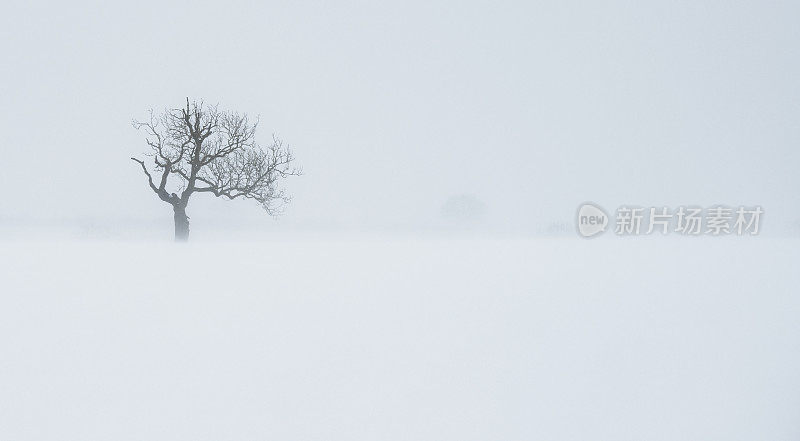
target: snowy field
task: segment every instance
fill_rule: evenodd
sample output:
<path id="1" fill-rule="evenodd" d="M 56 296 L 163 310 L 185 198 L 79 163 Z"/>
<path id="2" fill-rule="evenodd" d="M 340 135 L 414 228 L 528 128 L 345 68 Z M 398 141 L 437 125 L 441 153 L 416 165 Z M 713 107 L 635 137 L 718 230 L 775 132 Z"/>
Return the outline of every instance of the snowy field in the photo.
<path id="1" fill-rule="evenodd" d="M 0 441 L 129 441 L 316 440 L 320 441 L 707 440 L 800 440 L 800 240 L 779 238 L 673 239 L 487 238 L 483 239 L 364 235 L 265 238 L 250 242 L 195 241 L 189 244 L 82 241 L 0 241 L 0 327 Z"/>

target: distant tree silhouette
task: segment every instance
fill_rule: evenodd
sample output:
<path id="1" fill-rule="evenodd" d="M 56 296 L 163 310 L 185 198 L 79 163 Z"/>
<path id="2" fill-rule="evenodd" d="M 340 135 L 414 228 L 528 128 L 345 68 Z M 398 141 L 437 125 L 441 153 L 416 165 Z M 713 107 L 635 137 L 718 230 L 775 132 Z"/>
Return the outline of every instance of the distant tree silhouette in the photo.
<path id="1" fill-rule="evenodd" d="M 467 222 L 476 221 L 482 218 L 485 213 L 485 206 L 476 196 L 469 194 L 462 194 L 449 197 L 442 206 L 442 216 L 447 219 L 452 221 Z"/>
<path id="2" fill-rule="evenodd" d="M 171 205 L 174 213 L 175 241 L 187 241 L 189 236 L 189 218 L 185 211 L 192 195 L 196 193 L 208 193 L 229 199 L 254 199 L 271 215 L 277 214 L 290 199 L 282 188 L 278 187 L 278 181 L 289 176 L 301 174 L 301 170 L 293 166 L 294 158 L 290 149 L 274 136 L 269 145 L 263 148 L 255 142 L 255 134 L 258 121 L 251 122 L 247 115 L 219 110 L 216 106 L 205 105 L 201 102 L 191 102 L 187 99 L 185 108 L 169 109 L 158 115 L 151 111 L 149 120 L 144 122 L 133 120 L 133 126 L 138 130 L 144 130 L 150 151 L 146 154 L 151 160 L 130 158 L 139 164 L 147 178 L 149 186 L 161 200 Z"/>

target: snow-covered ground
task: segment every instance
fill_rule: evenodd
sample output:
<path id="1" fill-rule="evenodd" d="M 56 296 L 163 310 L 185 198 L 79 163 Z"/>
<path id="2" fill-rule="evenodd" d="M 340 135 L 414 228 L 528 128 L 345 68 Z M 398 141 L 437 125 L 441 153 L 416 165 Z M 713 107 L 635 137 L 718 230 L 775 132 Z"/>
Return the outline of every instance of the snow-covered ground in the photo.
<path id="1" fill-rule="evenodd" d="M 123 441 L 317 440 L 321 441 L 616 440 L 800 440 L 800 240 L 779 238 L 673 239 L 486 238 L 482 239 L 399 236 L 303 237 L 293 236 L 234 242 L 200 241 L 186 245 L 124 242 L 4 241 L 0 245 L 0 440 Z"/>

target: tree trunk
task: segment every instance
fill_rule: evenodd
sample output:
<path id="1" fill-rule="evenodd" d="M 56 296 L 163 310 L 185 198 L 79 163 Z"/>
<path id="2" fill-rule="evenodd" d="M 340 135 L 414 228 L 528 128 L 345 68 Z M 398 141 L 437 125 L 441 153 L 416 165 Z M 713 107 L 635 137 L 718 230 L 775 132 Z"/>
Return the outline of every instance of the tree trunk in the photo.
<path id="1" fill-rule="evenodd" d="M 186 214 L 185 207 L 180 205 L 173 205 L 174 214 L 175 234 L 175 242 L 184 242 L 188 241 L 189 235 L 189 218 Z"/>

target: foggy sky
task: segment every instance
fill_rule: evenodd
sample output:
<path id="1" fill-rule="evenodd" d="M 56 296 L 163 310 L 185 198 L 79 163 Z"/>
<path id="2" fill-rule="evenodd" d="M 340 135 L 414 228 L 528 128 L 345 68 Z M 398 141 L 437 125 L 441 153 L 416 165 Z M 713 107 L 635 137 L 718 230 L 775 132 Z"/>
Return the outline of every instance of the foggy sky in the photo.
<path id="1" fill-rule="evenodd" d="M 452 194 L 474 194 L 486 204 L 488 224 L 522 229 L 553 221 L 570 221 L 578 204 L 590 200 L 611 208 L 621 204 L 656 205 L 702 204 L 762 205 L 775 228 L 800 220 L 798 167 L 800 163 L 800 5 L 796 2 L 473 2 L 183 2 L 85 2 L 6 2 L 0 22 L 2 160 L 0 218 L 163 219 L 171 229 L 171 210 L 148 189 L 140 169 L 128 157 L 147 151 L 142 134 L 131 128 L 131 118 L 145 118 L 147 110 L 180 106 L 186 96 L 262 117 L 258 137 L 266 144 L 273 132 L 290 144 L 306 174 L 285 184 L 294 198 L 279 223 L 337 226 L 431 225 L 440 220 L 439 206 Z M 225 202 L 195 194 L 188 209 L 192 218 L 266 217 L 255 204 Z"/>

